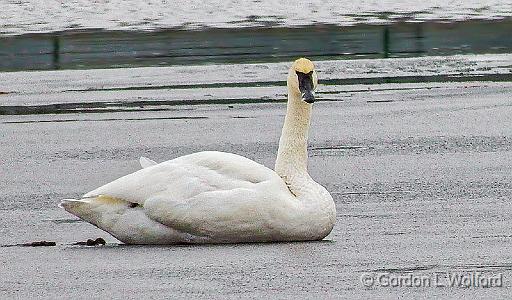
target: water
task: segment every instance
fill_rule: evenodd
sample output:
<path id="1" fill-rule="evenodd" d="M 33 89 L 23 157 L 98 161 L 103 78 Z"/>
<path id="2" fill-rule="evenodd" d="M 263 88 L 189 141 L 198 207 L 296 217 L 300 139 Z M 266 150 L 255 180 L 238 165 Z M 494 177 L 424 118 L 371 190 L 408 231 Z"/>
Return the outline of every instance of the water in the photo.
<path id="1" fill-rule="evenodd" d="M 512 0 L 467 0 L 445 1 L 439 0 L 431 1 L 391 0 L 328 1 L 316 0 L 291 4 L 281 1 L 255 1 L 235 0 L 218 2 L 213 0 L 177 1 L 158 0 L 130 1 L 119 0 L 99 1 L 84 0 L 43 2 L 34 0 L 2 0 L 0 12 L 0 34 L 6 35 L 79 29 L 136 30 L 149 30 L 175 28 L 188 29 L 216 28 L 265 27 L 291 27 L 318 24 L 331 24 L 345 26 L 357 24 L 379 24 L 407 20 L 415 22 L 428 20 L 457 21 L 472 19 L 497 19 L 512 16 Z"/>

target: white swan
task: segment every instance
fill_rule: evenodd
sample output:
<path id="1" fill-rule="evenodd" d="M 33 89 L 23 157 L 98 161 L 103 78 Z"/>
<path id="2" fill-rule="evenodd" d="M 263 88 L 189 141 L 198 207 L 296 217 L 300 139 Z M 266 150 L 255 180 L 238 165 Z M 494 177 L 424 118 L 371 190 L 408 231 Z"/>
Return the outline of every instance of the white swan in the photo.
<path id="1" fill-rule="evenodd" d="M 287 110 L 274 171 L 251 160 L 235 154 L 205 151 L 184 156 L 158 164 L 146 158 L 140 158 L 143 169 L 118 179 L 86 194 L 80 200 L 68 199 L 62 201 L 61 206 L 67 211 L 111 234 L 122 242 L 130 244 L 222 243 L 321 240 L 331 232 L 335 222 L 335 206 L 332 198 L 326 189 L 311 179 L 307 171 L 307 142 L 311 111 L 317 79 L 313 64 L 309 59 L 301 58 L 294 62 L 289 72 L 287 81 L 288 91 Z"/>

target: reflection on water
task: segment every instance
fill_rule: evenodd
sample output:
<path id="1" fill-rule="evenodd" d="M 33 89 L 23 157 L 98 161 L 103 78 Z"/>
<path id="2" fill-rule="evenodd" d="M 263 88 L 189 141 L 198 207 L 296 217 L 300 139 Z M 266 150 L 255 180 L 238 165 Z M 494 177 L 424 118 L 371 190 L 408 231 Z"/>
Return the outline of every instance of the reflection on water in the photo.
<path id="1" fill-rule="evenodd" d="M 74 31 L 57 33 L 14 36 L 0 38 L 0 70 L 48 69 L 73 68 L 102 68 L 134 66 L 187 65 L 210 63 L 239 63 L 285 61 L 301 56 L 307 56 L 316 60 L 388 57 L 405 57 L 429 55 L 448 55 L 470 53 L 508 53 L 512 48 L 512 41 L 509 37 L 512 19 L 490 21 L 471 21 L 452 23 L 400 23 L 384 25 L 361 25 L 349 27 L 342 27 L 330 25 L 319 25 L 296 28 L 263 28 L 211 29 L 198 31 L 171 30 L 155 32 Z"/>

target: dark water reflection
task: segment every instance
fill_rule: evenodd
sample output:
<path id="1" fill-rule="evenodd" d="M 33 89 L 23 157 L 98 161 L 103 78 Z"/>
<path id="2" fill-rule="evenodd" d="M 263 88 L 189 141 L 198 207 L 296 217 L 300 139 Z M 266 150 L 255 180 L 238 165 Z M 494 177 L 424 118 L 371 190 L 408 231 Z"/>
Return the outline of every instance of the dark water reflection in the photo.
<path id="1" fill-rule="evenodd" d="M 211 63 L 239 63 L 285 61 L 301 56 L 307 56 L 317 60 L 328 59 L 378 58 L 387 57 L 407 57 L 431 55 L 447 55 L 473 53 L 509 53 L 512 49 L 512 41 L 509 37 L 512 19 L 498 20 L 472 21 L 449 23 L 430 22 L 426 23 L 398 23 L 387 25 L 360 25 L 349 27 L 342 27 L 331 25 L 317 25 L 298 28 L 251 28 L 229 29 L 207 29 L 199 31 L 172 30 L 152 32 L 90 31 L 73 31 L 45 34 L 31 34 L 0 38 L 0 70 L 23 70 L 93 68 L 103 68 L 135 66 L 188 65 Z"/>

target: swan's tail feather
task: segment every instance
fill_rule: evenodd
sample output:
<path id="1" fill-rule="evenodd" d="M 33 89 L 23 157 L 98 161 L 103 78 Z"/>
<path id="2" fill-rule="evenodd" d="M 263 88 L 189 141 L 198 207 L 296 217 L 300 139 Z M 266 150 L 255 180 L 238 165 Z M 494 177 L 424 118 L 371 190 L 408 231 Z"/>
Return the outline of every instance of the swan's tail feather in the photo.
<path id="1" fill-rule="evenodd" d="M 134 207 L 132 203 L 123 200 L 101 195 L 100 196 L 80 199 L 65 199 L 58 205 L 70 213 L 103 229 L 112 225 L 116 222 L 118 217 L 126 212 L 126 210 Z"/>
<path id="2" fill-rule="evenodd" d="M 81 200 L 73 199 L 64 199 L 57 205 L 61 208 L 65 209 L 71 205 L 73 204 L 73 202 L 79 201 Z"/>
<path id="3" fill-rule="evenodd" d="M 192 238 L 187 235 L 182 234 L 151 219 L 144 213 L 144 208 L 140 205 L 104 195 L 81 199 L 66 199 L 62 200 L 59 206 L 63 208 L 70 213 L 108 232 L 118 239 L 126 243 L 133 244 L 165 244 L 181 242 L 187 242 Z"/>
<path id="4" fill-rule="evenodd" d="M 157 164 L 159 164 L 158 163 L 150 159 L 143 156 L 141 156 L 139 160 L 140 164 L 143 169 L 146 168 L 153 166 Z"/>
<path id="5" fill-rule="evenodd" d="M 84 199 L 62 199 L 58 206 L 73 214 L 79 217 L 80 217 L 80 211 L 87 206 L 91 202 L 91 198 L 88 198 Z"/>

